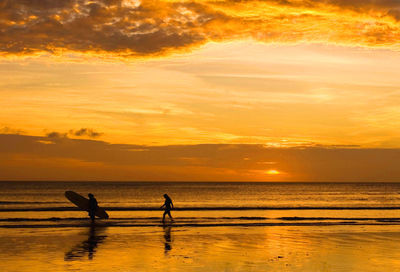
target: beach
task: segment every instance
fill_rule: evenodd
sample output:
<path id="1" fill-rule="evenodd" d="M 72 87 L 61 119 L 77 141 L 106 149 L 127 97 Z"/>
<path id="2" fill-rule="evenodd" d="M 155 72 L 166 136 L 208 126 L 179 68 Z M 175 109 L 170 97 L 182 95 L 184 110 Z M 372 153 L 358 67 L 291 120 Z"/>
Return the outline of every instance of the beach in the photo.
<path id="1" fill-rule="evenodd" d="M 188 0 L 0 0 L 0 272 L 330 272 L 400 272 L 400 9 L 400 0 Z"/>
<path id="2" fill-rule="evenodd" d="M 204 184 L 172 183 L 168 184 L 128 183 L 113 184 L 65 183 L 22 183 L 2 184 L 0 215 L 0 271 L 7 271 L 323 271 L 399 271 L 400 253 L 397 249 L 400 241 L 400 226 L 398 184 L 234 184 Z M 97 220 L 95 225 L 91 225 L 86 213 L 75 209 L 62 194 L 66 188 L 74 187 L 79 192 L 91 191 L 96 195 L 100 205 L 108 209 L 110 220 Z M 158 208 L 163 202 L 161 192 L 168 191 L 177 207 L 171 212 L 176 222 L 161 223 L 162 211 Z M 245 192 L 235 198 L 236 190 Z M 154 195 L 154 199 L 146 200 L 150 195 Z"/>
<path id="3" fill-rule="evenodd" d="M 93 231 L 90 227 L 79 228 L 20 229 L 5 233 L 2 229 L 0 241 L 0 267 L 2 271 L 399 271 L 400 254 L 397 249 L 400 241 L 400 234 L 391 227 L 385 226 L 377 226 L 359 227 L 355 226 L 305 227 L 282 226 L 267 227 L 177 227 L 129 227 L 125 228 L 111 227 L 98 227 Z"/>

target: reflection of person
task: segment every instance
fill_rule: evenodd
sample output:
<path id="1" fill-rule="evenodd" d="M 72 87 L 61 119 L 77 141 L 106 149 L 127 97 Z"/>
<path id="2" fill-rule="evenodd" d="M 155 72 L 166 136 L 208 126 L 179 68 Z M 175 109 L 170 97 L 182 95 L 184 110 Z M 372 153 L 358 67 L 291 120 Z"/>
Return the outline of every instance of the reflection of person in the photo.
<path id="1" fill-rule="evenodd" d="M 88 194 L 89 198 L 89 208 L 88 213 L 90 217 L 92 223 L 94 223 L 95 219 L 95 215 L 98 207 L 98 204 L 96 199 L 93 194 L 90 193 Z"/>
<path id="2" fill-rule="evenodd" d="M 96 236 L 95 228 L 92 226 L 90 229 L 89 237 L 87 241 L 84 244 L 85 251 L 86 249 L 88 253 L 88 259 L 92 260 L 95 252 L 96 247 L 97 249 L 97 244 L 101 241 L 98 236 Z"/>
<path id="3" fill-rule="evenodd" d="M 87 253 L 89 261 L 93 259 L 96 252 L 96 250 L 99 244 L 103 243 L 103 240 L 108 236 L 104 235 L 99 235 L 99 231 L 105 230 L 97 227 L 96 229 L 95 225 L 91 225 L 89 231 L 87 239 L 73 247 L 70 251 L 66 252 L 64 257 L 65 261 L 71 261 L 80 258 L 84 257 Z"/>
<path id="4" fill-rule="evenodd" d="M 162 221 L 164 224 L 165 220 L 165 216 L 168 214 L 169 218 L 170 216 L 171 221 L 174 221 L 172 217 L 170 212 L 173 207 L 173 204 L 171 198 L 166 194 L 164 194 L 165 202 L 160 208 L 166 207 L 165 208 Z"/>
<path id="5" fill-rule="evenodd" d="M 165 241 L 164 244 L 165 254 L 166 254 L 172 249 L 171 244 L 171 226 L 165 226 L 165 225 L 163 226 L 164 232 L 164 237 Z"/>

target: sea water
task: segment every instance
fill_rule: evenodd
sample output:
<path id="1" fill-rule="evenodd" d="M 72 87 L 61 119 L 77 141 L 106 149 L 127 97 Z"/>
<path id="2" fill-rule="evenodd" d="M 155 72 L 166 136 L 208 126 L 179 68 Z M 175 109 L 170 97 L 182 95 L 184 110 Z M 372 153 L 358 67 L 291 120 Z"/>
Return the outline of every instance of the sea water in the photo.
<path id="1" fill-rule="evenodd" d="M 0 182 L 0 271 L 324 271 L 400 271 L 400 252 L 397 247 L 400 242 L 400 184 L 394 183 L 229 183 L 93 182 Z M 63 196 L 68 189 L 84 195 L 93 193 L 101 206 L 109 212 L 110 220 L 97 220 L 95 225 L 90 224 L 87 213 L 79 210 Z M 172 198 L 175 208 L 172 212 L 175 222 L 161 223 L 163 198 L 165 192 Z"/>
<path id="2" fill-rule="evenodd" d="M 176 225 L 193 224 L 259 224 L 321 224 L 334 223 L 371 224 L 396 223 L 400 207 L 400 183 L 238 183 L 214 182 L 210 183 L 174 182 L 0 182 L 0 227 L 26 227 L 38 224 L 43 227 L 61 224 L 78 225 L 86 222 L 87 214 L 79 210 L 65 198 L 64 191 L 72 190 L 85 196 L 92 192 L 101 206 L 108 210 L 110 220 L 102 222 L 116 226 L 142 224 L 154 225 L 159 223 L 162 212 L 160 208 L 164 201 L 163 194 L 167 193 L 172 198 L 175 209 L 172 213 L 176 220 Z"/>

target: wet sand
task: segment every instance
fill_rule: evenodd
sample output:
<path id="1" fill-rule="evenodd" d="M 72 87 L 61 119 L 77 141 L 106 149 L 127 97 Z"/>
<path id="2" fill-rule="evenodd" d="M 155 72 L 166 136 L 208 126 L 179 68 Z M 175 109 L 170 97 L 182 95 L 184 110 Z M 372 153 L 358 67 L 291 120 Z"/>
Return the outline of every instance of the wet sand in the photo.
<path id="1" fill-rule="evenodd" d="M 400 226 L 392 225 L 355 225 L 317 226 L 236 226 L 198 227 L 166 225 L 168 226 L 126 227 L 101 226 L 93 227 L 87 226 L 78 227 L 32 228 L 0 229 L 0 271 L 159 271 L 400 271 L 400 252 L 398 248 L 400 241 Z"/>

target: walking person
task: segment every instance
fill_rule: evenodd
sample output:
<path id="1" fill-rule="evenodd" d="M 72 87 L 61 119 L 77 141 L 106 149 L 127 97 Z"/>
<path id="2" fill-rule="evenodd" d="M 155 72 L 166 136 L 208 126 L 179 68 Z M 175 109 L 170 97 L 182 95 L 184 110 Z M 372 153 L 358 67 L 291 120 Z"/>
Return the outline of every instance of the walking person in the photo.
<path id="1" fill-rule="evenodd" d="M 163 208 L 164 206 L 164 210 L 162 222 L 165 223 L 165 217 L 168 213 L 169 218 L 170 216 L 171 221 L 174 221 L 172 217 L 170 212 L 173 208 L 173 204 L 171 198 L 166 194 L 164 194 L 165 202 L 160 208 Z"/>

